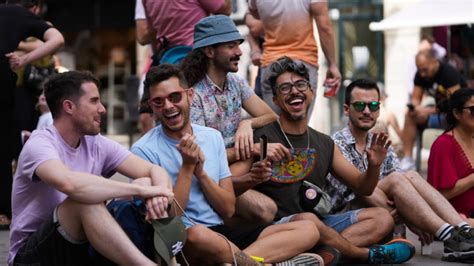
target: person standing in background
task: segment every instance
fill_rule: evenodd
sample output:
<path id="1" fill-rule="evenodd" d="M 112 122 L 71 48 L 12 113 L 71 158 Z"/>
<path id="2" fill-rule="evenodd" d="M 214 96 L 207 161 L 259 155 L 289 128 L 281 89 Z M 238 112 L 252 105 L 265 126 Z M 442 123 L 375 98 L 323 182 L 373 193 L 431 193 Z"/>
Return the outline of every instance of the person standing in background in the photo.
<path id="1" fill-rule="evenodd" d="M 317 89 L 318 67 L 318 49 L 313 31 L 313 19 L 315 20 L 322 49 L 328 63 L 328 69 L 324 85 L 331 89 L 335 96 L 339 88 L 341 80 L 341 75 L 337 66 L 336 61 L 334 36 L 328 12 L 328 4 L 326 0 L 277 0 L 273 1 L 249 0 L 249 12 L 257 19 L 262 21 L 265 34 L 265 39 L 264 48 L 261 61 L 262 77 L 262 87 L 263 97 L 265 101 L 275 112 L 279 113 L 279 109 L 272 101 L 273 96 L 271 88 L 268 81 L 269 69 L 269 65 L 282 56 L 287 56 L 295 60 L 303 62 L 309 70 L 311 87 Z M 315 100 L 308 113 L 311 115 Z"/>
<path id="2" fill-rule="evenodd" d="M 154 127 L 155 123 L 151 110 L 148 106 L 146 102 L 142 100 L 143 94 L 144 94 L 143 83 L 146 74 L 152 63 L 150 56 L 154 53 L 153 47 L 155 46 L 151 44 L 150 35 L 150 29 L 144 9 L 142 0 L 136 0 L 135 11 L 135 15 L 136 37 L 138 43 L 144 46 L 147 45 L 147 51 L 145 55 L 146 59 L 146 65 L 144 69 L 140 69 L 140 83 L 138 89 L 138 99 L 140 100 L 139 111 L 139 115 L 138 126 L 141 137 L 152 128 Z"/>
<path id="3" fill-rule="evenodd" d="M 258 67 L 257 73 L 254 81 L 255 83 L 253 85 L 251 80 L 250 82 L 253 86 L 256 94 L 263 99 L 262 91 L 261 86 L 261 68 L 260 70 L 263 47 L 264 39 L 263 23 L 259 20 L 254 18 L 251 14 L 247 12 L 244 17 L 244 21 L 249 29 L 249 33 L 247 36 L 247 40 L 250 46 L 250 55 L 252 64 Z"/>
<path id="4" fill-rule="evenodd" d="M 0 51 L 0 82 L 2 89 L 2 96 L 0 99 L 0 112 L 4 120 L 3 124 L 5 129 L 4 135 L 0 140 L 0 146 L 2 150 L 0 157 L 0 228 L 8 229 L 10 223 L 11 211 L 12 165 L 11 165 L 14 154 L 15 143 L 19 140 L 19 134 L 15 134 L 16 132 L 14 122 L 14 93 L 17 77 L 14 71 L 46 55 L 54 53 L 58 49 L 64 44 L 64 39 L 60 32 L 43 21 L 37 15 L 42 4 L 41 0 L 15 1 L 10 0 L 5 4 L 0 4 Z M 20 56 L 14 53 L 21 41 L 29 37 L 35 37 L 45 42 L 32 51 Z"/>

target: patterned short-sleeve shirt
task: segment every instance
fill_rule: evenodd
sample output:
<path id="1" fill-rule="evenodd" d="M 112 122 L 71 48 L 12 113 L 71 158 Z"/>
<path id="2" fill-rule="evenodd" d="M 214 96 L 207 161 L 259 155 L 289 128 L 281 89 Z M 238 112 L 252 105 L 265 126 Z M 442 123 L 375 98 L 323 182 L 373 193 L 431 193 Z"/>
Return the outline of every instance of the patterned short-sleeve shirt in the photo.
<path id="1" fill-rule="evenodd" d="M 350 161 L 353 165 L 357 167 L 359 171 L 364 172 L 367 170 L 368 163 L 367 152 L 360 154 L 356 148 L 356 141 L 351 132 L 348 126 L 339 131 L 334 133 L 332 137 L 335 143 L 339 148 L 346 160 Z M 327 192 L 331 197 L 333 206 L 331 212 L 336 213 L 341 210 L 351 201 L 355 198 L 355 195 L 351 189 L 341 182 L 330 173 L 326 177 L 328 181 Z M 400 166 L 400 162 L 394 150 L 390 145 L 385 159 L 381 166 L 379 179 L 382 179 L 394 171 L 401 171 Z M 374 134 L 369 132 L 367 143 L 370 143 L 373 135 Z"/>
<path id="2" fill-rule="evenodd" d="M 213 128 L 221 132 L 226 148 L 234 146 L 234 137 L 240 122 L 243 103 L 255 93 L 245 80 L 232 73 L 228 73 L 223 88 L 218 87 L 207 75 L 204 79 L 198 82 L 194 87 L 194 95 L 191 107 L 191 122 L 197 124 Z"/>

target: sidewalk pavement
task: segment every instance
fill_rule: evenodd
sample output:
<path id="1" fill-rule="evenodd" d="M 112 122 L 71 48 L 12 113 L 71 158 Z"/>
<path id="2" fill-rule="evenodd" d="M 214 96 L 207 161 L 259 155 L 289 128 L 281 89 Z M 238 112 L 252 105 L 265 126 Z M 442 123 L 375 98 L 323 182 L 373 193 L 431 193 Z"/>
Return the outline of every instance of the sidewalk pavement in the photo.
<path id="1" fill-rule="evenodd" d="M 6 265 L 7 261 L 9 245 L 9 231 L 0 231 L 0 264 L 1 266 Z"/>
<path id="2" fill-rule="evenodd" d="M 455 266 L 467 265 L 468 264 L 454 263 L 444 262 L 440 259 L 442 254 L 443 246 L 442 242 L 437 241 L 432 244 L 432 254 L 427 256 L 421 255 L 420 247 L 420 243 L 415 235 L 408 230 L 407 231 L 407 235 L 408 239 L 412 241 L 416 248 L 416 255 L 408 262 L 403 265 L 413 266 L 424 265 L 436 266 L 440 265 Z M 6 265 L 7 255 L 8 257 L 9 239 L 9 231 L 0 231 L 0 266 Z"/>

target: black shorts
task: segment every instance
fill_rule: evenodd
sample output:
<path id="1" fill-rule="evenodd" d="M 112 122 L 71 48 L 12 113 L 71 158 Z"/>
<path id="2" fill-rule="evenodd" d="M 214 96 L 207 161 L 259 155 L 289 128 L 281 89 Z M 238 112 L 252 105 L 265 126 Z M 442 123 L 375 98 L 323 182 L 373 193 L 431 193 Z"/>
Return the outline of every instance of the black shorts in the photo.
<path id="1" fill-rule="evenodd" d="M 30 235 L 23 246 L 18 251 L 14 259 L 14 266 L 33 265 L 91 265 L 88 253 L 90 244 L 88 242 L 78 243 L 73 243 L 72 240 L 66 240 L 65 238 L 58 230 L 58 227 L 60 231 L 61 229 L 59 224 L 53 213 L 50 218 L 41 225 L 37 231 Z"/>
<path id="2" fill-rule="evenodd" d="M 256 241 L 258 237 L 265 228 L 269 226 L 269 225 L 244 226 L 242 227 L 231 227 L 224 225 L 218 225 L 214 226 L 208 228 L 212 230 L 223 235 L 240 249 L 242 250 L 246 248 Z"/>

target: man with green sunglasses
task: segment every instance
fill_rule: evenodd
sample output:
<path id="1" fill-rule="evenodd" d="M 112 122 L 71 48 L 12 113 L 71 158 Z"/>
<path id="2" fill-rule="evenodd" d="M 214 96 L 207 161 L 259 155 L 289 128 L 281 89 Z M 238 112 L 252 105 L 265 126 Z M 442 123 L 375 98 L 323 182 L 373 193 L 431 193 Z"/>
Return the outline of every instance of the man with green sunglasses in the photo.
<path id="1" fill-rule="evenodd" d="M 463 221 L 451 204 L 437 191 L 430 185 L 415 171 L 402 172 L 400 168 L 400 162 L 393 148 L 389 146 L 386 158 L 380 166 L 379 182 L 371 196 L 358 196 L 349 188 L 330 174 L 326 177 L 330 185 L 327 191 L 331 195 L 333 206 L 331 212 L 336 213 L 345 212 L 355 209 L 370 207 L 382 207 L 390 211 L 395 221 L 399 223 L 404 223 L 414 232 L 420 236 L 422 244 L 429 244 L 436 237 L 445 243 L 442 260 L 466 262 L 471 261 L 474 257 L 471 253 L 474 248 L 474 232 L 467 223 Z M 349 121 L 347 126 L 333 135 L 334 142 L 338 145 L 344 157 L 358 168 L 362 173 L 368 169 L 368 157 L 367 152 L 374 134 L 370 132 L 379 117 L 380 97 L 380 92 L 376 83 L 369 80 L 360 79 L 353 82 L 346 88 L 344 112 L 348 117 Z"/>

